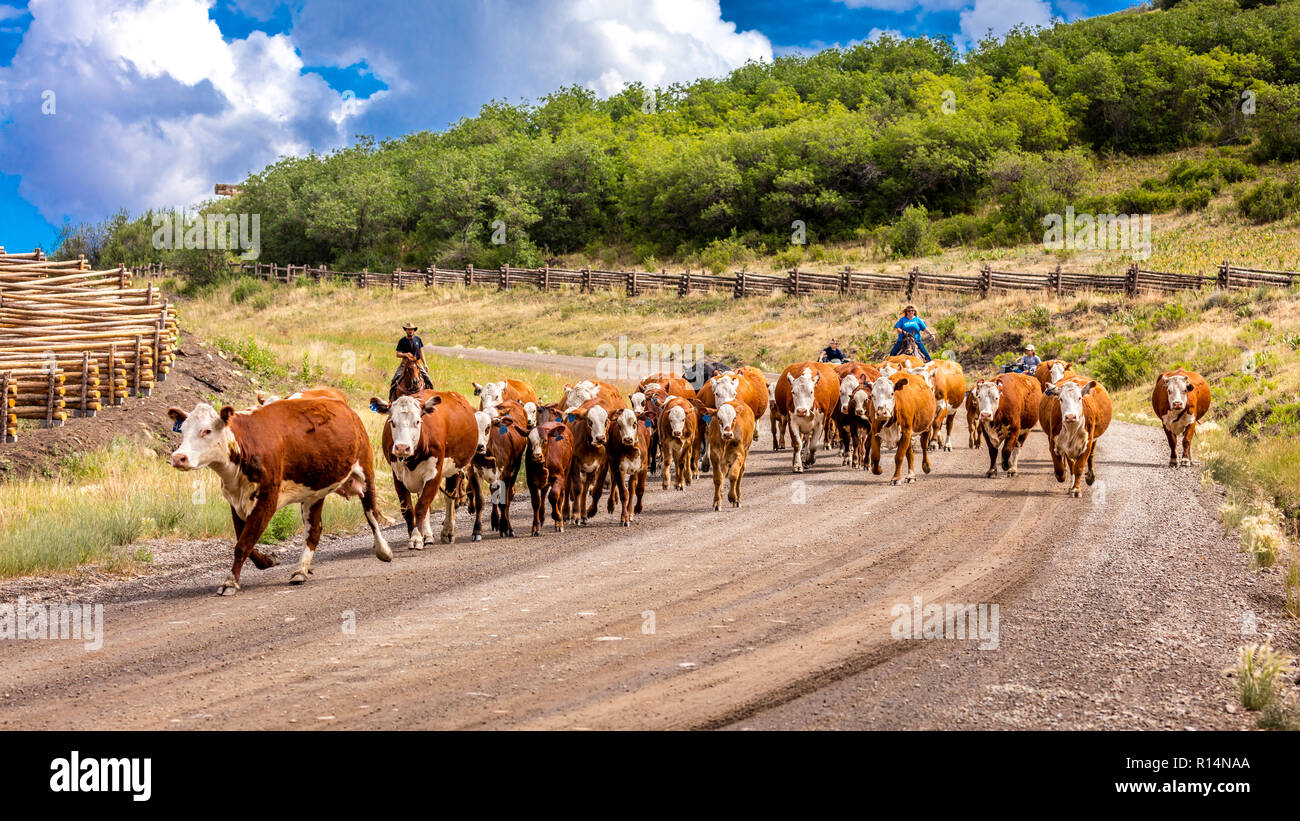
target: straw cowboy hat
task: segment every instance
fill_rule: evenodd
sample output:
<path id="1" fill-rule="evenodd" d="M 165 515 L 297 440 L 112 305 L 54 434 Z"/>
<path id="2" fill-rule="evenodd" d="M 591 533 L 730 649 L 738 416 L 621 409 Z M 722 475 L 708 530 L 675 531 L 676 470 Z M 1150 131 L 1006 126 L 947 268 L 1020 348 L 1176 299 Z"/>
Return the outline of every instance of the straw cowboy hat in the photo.
<path id="1" fill-rule="evenodd" d="M 408 322 L 403 325 L 403 330 L 407 330 L 418 331 L 418 327 L 413 324 Z"/>

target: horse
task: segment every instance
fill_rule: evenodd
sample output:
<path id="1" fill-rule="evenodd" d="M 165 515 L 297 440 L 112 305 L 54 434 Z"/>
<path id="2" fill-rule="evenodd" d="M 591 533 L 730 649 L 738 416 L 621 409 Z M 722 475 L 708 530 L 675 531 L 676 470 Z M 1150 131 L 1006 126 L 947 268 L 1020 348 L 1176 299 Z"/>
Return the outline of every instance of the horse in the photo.
<path id="1" fill-rule="evenodd" d="M 911 356 L 922 359 L 926 359 L 921 352 L 916 338 L 912 333 L 904 332 L 903 335 L 904 339 L 902 348 L 898 355 Z"/>
<path id="2" fill-rule="evenodd" d="M 389 402 L 393 401 L 402 396 L 413 395 L 425 389 L 425 382 L 417 361 L 413 355 L 403 352 L 399 352 L 400 368 L 399 376 L 390 388 Z"/>

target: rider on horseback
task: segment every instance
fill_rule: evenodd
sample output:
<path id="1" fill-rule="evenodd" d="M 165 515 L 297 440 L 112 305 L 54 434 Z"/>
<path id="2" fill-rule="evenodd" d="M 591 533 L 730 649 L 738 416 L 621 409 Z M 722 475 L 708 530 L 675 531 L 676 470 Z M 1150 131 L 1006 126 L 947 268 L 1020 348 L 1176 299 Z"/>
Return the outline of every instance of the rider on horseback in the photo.
<path id="1" fill-rule="evenodd" d="M 903 316 L 895 323 L 894 328 L 898 329 L 899 333 L 895 344 L 889 355 L 893 356 L 904 352 L 913 343 L 926 362 L 933 360 L 920 338 L 923 332 L 931 341 L 935 340 L 934 334 L 930 332 L 925 322 L 918 316 L 914 305 L 907 305 L 904 310 Z"/>
<path id="2" fill-rule="evenodd" d="M 424 389 L 433 389 L 433 384 L 429 375 L 422 351 L 425 343 L 415 334 L 419 327 L 407 322 L 403 327 L 405 334 L 397 343 L 396 350 L 399 355 L 404 353 L 409 355 L 415 360 L 424 383 Z M 400 361 L 390 383 L 390 392 L 396 387 L 403 370 L 403 362 Z"/>

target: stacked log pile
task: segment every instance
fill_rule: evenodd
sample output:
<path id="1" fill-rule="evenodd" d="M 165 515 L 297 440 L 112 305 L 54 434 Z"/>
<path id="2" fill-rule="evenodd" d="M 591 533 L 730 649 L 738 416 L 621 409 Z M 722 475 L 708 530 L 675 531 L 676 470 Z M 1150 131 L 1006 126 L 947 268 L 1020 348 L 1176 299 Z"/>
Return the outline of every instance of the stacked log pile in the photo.
<path id="1" fill-rule="evenodd" d="M 4 396 L 0 441 L 15 442 L 19 419 L 33 419 L 43 427 L 61 426 L 68 418 L 92 416 L 107 405 L 120 405 L 130 396 L 146 396 L 171 369 L 179 332 L 177 311 L 150 282 L 143 288 L 132 287 L 132 275 L 124 268 L 95 271 L 82 259 L 63 262 L 48 261 L 42 253 L 8 254 L 0 246 L 0 396 Z"/>

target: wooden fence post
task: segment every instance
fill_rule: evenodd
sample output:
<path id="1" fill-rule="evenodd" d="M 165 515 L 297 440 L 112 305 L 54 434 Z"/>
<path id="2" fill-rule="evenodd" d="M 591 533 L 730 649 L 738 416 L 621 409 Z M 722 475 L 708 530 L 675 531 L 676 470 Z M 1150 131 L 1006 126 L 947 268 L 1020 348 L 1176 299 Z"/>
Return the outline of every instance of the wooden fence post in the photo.
<path id="1" fill-rule="evenodd" d="M 638 272 L 634 270 L 627 273 L 625 278 L 626 280 L 627 295 L 633 297 L 637 296 L 638 278 Z"/>
<path id="2" fill-rule="evenodd" d="M 545 292 L 549 290 L 549 263 L 547 263 L 542 270 L 541 285 L 542 290 Z"/>
<path id="3" fill-rule="evenodd" d="M 124 264 L 119 264 L 119 289 L 126 289 L 126 282 L 127 272 Z"/>
<path id="4" fill-rule="evenodd" d="M 1138 274 L 1139 270 L 1137 262 L 1132 262 L 1126 273 L 1125 292 L 1128 297 L 1133 297 L 1137 295 L 1138 289 Z"/>
<path id="5" fill-rule="evenodd" d="M 906 300 L 911 301 L 916 288 L 920 272 L 919 271 L 919 267 L 914 267 L 909 273 L 906 289 Z"/>
<path id="6" fill-rule="evenodd" d="M 589 266 L 585 266 L 582 271 L 583 277 L 581 288 L 582 291 L 589 292 L 591 291 L 591 270 Z"/>
<path id="7" fill-rule="evenodd" d="M 1053 273 L 1053 283 L 1056 296 L 1059 297 L 1062 295 L 1063 289 L 1062 267 L 1060 262 L 1058 262 Z"/>
<path id="8" fill-rule="evenodd" d="M 786 290 L 788 294 L 797 297 L 799 294 L 799 271 L 797 267 L 788 271 Z"/>
<path id="9" fill-rule="evenodd" d="M 742 270 L 734 275 L 733 298 L 741 298 L 745 296 L 746 280 L 746 273 Z"/>
<path id="10" fill-rule="evenodd" d="M 852 291 L 852 287 L 851 270 L 850 266 L 846 265 L 841 273 L 840 282 L 840 294 L 844 296 L 850 295 Z"/>
<path id="11" fill-rule="evenodd" d="M 1218 288 L 1224 290 L 1230 288 L 1230 265 L 1227 259 L 1219 267 L 1216 282 Z"/>
<path id="12" fill-rule="evenodd" d="M 992 282 L 992 274 L 991 267 L 987 262 L 981 268 L 979 286 L 981 297 L 983 299 L 987 298 L 991 290 Z"/>
<path id="13" fill-rule="evenodd" d="M 108 369 L 109 405 L 115 405 L 119 404 L 119 396 L 117 391 L 116 372 L 117 370 L 116 343 L 109 345 L 108 360 Z"/>
<path id="14" fill-rule="evenodd" d="M 424 275 L 425 287 L 428 288 L 432 286 L 433 282 L 433 269 L 431 265 L 425 269 Z"/>
<path id="15" fill-rule="evenodd" d="M 685 272 L 685 273 L 679 276 L 678 291 L 679 297 L 684 297 L 689 293 L 690 285 L 690 271 L 688 267 Z"/>
<path id="16" fill-rule="evenodd" d="M 83 351 L 82 372 L 80 394 L 80 415 L 82 418 L 89 416 L 87 406 L 89 374 L 89 352 Z"/>
<path id="17" fill-rule="evenodd" d="M 133 369 L 133 395 L 137 397 L 140 395 L 140 375 L 141 353 L 141 346 L 142 340 L 140 335 L 135 335 L 135 357 Z"/>

